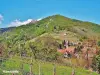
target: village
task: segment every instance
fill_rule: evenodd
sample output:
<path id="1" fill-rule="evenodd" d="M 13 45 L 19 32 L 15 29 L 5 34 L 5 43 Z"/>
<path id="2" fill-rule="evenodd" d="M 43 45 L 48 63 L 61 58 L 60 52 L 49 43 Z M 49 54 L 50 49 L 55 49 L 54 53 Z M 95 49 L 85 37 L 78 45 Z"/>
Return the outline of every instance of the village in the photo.
<path id="1" fill-rule="evenodd" d="M 92 61 L 94 60 L 92 60 L 94 56 L 98 54 L 99 51 L 96 40 L 90 40 L 88 39 L 87 41 L 75 43 L 71 42 L 67 40 L 63 40 L 62 43 L 61 45 L 60 43 L 58 50 L 57 51 L 61 53 L 63 55 L 64 59 L 76 59 L 76 64 L 72 62 L 74 66 L 75 65 L 77 64 L 77 66 L 79 66 L 83 67 L 87 69 L 90 69 L 92 72 Z"/>

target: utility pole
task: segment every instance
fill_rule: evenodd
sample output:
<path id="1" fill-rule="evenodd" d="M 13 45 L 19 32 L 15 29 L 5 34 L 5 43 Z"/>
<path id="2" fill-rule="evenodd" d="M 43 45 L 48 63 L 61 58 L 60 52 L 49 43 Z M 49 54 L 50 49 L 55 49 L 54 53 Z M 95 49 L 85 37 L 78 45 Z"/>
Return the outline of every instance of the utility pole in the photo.
<path id="1" fill-rule="evenodd" d="M 53 75 L 56 75 L 56 67 L 54 63 L 53 68 Z"/>
<path id="2" fill-rule="evenodd" d="M 88 48 L 86 52 L 87 58 L 86 56 L 87 64 L 87 68 L 89 68 L 89 64 L 88 53 L 89 49 Z"/>
<path id="3" fill-rule="evenodd" d="M 32 75 L 32 62 L 30 65 L 30 75 Z"/>
<path id="4" fill-rule="evenodd" d="M 71 75 L 75 75 L 75 71 L 74 68 Z"/>
<path id="5" fill-rule="evenodd" d="M 19 45 L 20 54 L 21 66 L 21 75 L 23 75 L 23 64 L 22 61 L 23 63 L 22 57 L 22 53 L 20 45 L 20 42 Z"/>
<path id="6" fill-rule="evenodd" d="M 30 75 L 32 75 L 32 66 L 33 60 L 31 55 L 31 59 L 30 70 Z"/>
<path id="7" fill-rule="evenodd" d="M 90 49 L 89 46 L 90 45 L 88 40 L 88 47 L 86 52 L 86 56 L 87 64 L 87 68 L 89 68 L 89 53 L 88 53 Z"/>
<path id="8" fill-rule="evenodd" d="M 41 67 L 39 62 L 39 75 L 41 75 Z"/>
<path id="9" fill-rule="evenodd" d="M 2 63 L 3 62 L 3 58 L 2 49 L 0 49 L 0 62 Z M 1 63 L 0 65 L 1 67 Z"/>

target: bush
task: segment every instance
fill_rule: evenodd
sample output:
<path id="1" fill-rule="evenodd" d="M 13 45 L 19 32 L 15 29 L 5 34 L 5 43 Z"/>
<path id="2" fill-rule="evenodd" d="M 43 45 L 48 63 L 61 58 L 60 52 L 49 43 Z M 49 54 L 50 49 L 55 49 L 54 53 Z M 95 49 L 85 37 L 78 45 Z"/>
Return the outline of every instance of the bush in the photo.
<path id="1" fill-rule="evenodd" d="M 98 46 L 100 46 L 100 41 L 98 41 Z"/>
<path id="2" fill-rule="evenodd" d="M 98 55 L 93 58 L 92 66 L 93 70 L 98 71 L 99 75 L 100 73 L 100 55 Z"/>

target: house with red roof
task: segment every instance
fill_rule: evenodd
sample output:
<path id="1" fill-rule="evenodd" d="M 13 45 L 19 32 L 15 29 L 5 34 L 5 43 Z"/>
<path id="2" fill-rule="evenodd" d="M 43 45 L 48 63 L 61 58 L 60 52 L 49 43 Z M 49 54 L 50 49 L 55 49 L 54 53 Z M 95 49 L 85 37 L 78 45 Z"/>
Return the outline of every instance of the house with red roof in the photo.
<path id="1" fill-rule="evenodd" d="M 63 56 L 66 57 L 67 57 L 73 54 L 74 54 L 74 47 L 67 47 L 69 48 L 62 49 L 58 49 L 57 51 L 65 55 Z"/>

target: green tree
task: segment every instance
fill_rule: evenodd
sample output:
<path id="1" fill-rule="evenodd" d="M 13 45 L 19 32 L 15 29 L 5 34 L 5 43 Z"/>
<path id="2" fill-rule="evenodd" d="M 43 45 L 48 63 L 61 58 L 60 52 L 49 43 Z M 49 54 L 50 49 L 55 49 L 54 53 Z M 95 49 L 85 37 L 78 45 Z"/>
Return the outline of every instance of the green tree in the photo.
<path id="1" fill-rule="evenodd" d="M 100 41 L 98 41 L 98 46 L 100 46 Z"/>
<path id="2" fill-rule="evenodd" d="M 100 55 L 98 55 L 94 57 L 93 60 L 92 66 L 94 70 L 98 71 L 99 75 L 100 73 Z"/>

